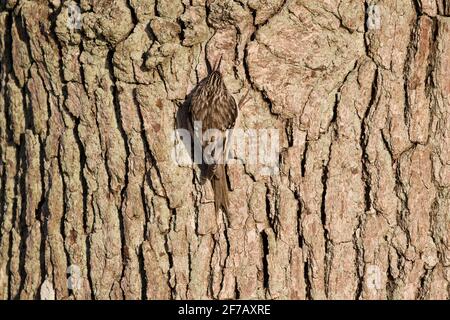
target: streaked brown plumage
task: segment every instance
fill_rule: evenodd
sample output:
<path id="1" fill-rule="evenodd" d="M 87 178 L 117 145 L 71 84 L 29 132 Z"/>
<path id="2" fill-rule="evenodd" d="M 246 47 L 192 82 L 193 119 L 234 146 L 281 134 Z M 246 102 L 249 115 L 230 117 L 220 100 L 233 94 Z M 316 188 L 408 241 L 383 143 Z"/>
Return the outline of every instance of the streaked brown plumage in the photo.
<path id="1" fill-rule="evenodd" d="M 223 80 L 220 70 L 221 58 L 212 71 L 206 78 L 201 81 L 192 95 L 190 107 L 190 115 L 192 123 L 197 122 L 201 122 L 203 135 L 207 129 L 216 129 L 221 131 L 224 143 L 225 145 L 225 138 L 226 130 L 234 127 L 238 113 L 238 107 L 233 97 L 228 91 Z M 223 163 L 207 165 L 205 172 L 201 176 L 200 183 L 204 184 L 207 180 L 211 180 L 212 185 L 214 192 L 216 213 L 222 208 L 226 213 L 228 210 L 228 189 L 226 177 L 225 166 Z M 219 156 L 215 155 L 215 159 L 223 160 L 223 154 Z M 211 141 L 203 141 L 204 148 Z"/>

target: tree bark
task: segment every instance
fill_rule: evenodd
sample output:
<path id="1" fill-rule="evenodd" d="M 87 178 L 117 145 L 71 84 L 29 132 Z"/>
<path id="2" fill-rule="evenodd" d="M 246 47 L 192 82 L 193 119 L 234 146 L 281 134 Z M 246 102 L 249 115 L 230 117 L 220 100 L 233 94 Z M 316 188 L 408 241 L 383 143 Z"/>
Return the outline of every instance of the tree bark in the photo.
<path id="1" fill-rule="evenodd" d="M 450 0 L 350 0 L 330 1 L 300 0 L 49 0 L 2 0 L 0 8 L 0 299 L 449 299 L 450 270 Z M 234 164 L 227 167 L 230 192 L 229 214 L 217 214 L 198 181 L 198 165 L 176 165 L 171 159 L 173 130 L 177 127 L 177 116 L 191 90 L 207 75 L 207 63 L 213 64 L 222 54 L 224 81 L 237 100 L 250 90 L 250 100 L 240 114 L 239 128 L 280 130 L 280 174 L 262 175 L 260 164 Z M 73 25 L 74 8 L 80 8 L 82 19 Z"/>

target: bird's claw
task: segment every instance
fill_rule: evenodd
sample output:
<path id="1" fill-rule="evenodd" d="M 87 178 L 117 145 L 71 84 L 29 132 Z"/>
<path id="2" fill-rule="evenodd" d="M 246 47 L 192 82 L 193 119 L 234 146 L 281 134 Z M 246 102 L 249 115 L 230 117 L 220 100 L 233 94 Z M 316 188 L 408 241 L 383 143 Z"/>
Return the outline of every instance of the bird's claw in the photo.
<path id="1" fill-rule="evenodd" d="M 239 110 L 243 109 L 243 106 L 252 98 L 250 97 L 249 96 L 250 90 L 248 89 L 245 95 L 241 98 L 239 102 L 238 107 Z"/>

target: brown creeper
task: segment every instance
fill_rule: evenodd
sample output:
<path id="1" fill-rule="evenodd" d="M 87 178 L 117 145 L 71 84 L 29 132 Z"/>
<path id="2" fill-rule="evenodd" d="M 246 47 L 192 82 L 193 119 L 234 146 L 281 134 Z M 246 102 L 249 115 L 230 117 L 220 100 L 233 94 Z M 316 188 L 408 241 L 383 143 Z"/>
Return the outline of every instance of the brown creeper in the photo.
<path id="1" fill-rule="evenodd" d="M 214 129 L 220 134 L 220 137 L 215 136 L 202 140 L 203 149 L 212 143 L 216 143 L 217 148 L 212 153 L 213 163 L 208 163 L 203 171 L 199 183 L 204 184 L 207 180 L 211 180 L 212 186 L 214 191 L 215 205 L 216 213 L 222 208 L 227 213 L 229 204 L 228 195 L 228 190 L 224 160 L 226 156 L 224 153 L 224 146 L 227 142 L 226 131 L 234 127 L 238 114 L 238 107 L 233 97 L 227 90 L 220 71 L 221 57 L 219 61 L 207 77 L 201 81 L 191 96 L 190 111 L 190 117 L 193 124 L 200 124 L 202 136 L 209 130 Z"/>

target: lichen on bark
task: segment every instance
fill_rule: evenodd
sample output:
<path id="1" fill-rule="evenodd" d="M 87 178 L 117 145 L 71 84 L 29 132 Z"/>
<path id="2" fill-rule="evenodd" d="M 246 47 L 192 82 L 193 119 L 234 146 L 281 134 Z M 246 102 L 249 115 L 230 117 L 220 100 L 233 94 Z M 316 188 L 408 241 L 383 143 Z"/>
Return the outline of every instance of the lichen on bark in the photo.
<path id="1" fill-rule="evenodd" d="M 449 299 L 450 253 L 449 223 L 450 147 L 450 2 L 446 0 L 351 0 L 329 1 L 297 0 L 103 0 L 52 1 L 10 0 L 0 2 L 0 299 Z M 239 127 L 249 129 L 277 129 L 280 134 L 280 174 L 261 175 L 261 165 L 236 163 L 227 167 L 230 196 L 229 214 L 216 214 L 197 178 L 200 169 L 194 165 L 176 165 L 172 160 L 172 134 L 189 93 L 207 75 L 208 67 L 221 57 L 225 84 L 238 101 L 248 90 L 250 99 L 240 115 Z M 73 12 L 80 12 L 80 24 L 70 24 Z"/>

